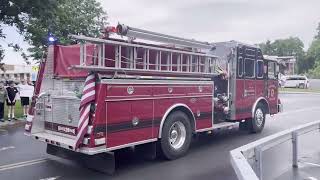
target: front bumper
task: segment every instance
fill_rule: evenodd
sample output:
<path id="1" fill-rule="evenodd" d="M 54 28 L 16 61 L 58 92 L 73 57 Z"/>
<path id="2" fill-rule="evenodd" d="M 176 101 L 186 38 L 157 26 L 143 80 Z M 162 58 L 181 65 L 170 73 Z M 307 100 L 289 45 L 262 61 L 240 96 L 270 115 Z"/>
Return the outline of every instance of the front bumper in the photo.
<path id="1" fill-rule="evenodd" d="M 37 140 L 47 143 L 47 144 L 63 148 L 67 150 L 78 152 L 89 155 L 93 155 L 107 152 L 107 149 L 105 145 L 96 147 L 82 147 L 78 149 L 75 148 L 76 140 L 65 137 L 60 136 L 44 132 L 39 132 L 37 133 L 28 133 L 27 135 L 32 137 Z"/>

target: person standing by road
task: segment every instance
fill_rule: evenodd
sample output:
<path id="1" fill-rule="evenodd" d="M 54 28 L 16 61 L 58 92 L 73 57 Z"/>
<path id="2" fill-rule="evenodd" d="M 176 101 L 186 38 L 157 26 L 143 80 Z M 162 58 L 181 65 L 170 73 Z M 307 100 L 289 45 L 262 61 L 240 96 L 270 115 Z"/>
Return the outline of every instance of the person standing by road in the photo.
<path id="1" fill-rule="evenodd" d="M 23 78 L 21 81 L 21 84 L 18 85 L 19 93 L 20 93 L 21 105 L 23 108 L 24 117 L 26 118 L 27 116 L 30 100 L 30 96 L 31 97 L 33 93 L 33 88 L 34 90 L 33 86 L 30 86 Z"/>
<path id="2" fill-rule="evenodd" d="M 3 122 L 4 122 L 4 108 L 5 102 L 7 98 L 7 92 L 4 86 L 4 83 L 2 82 L 0 82 L 0 121 Z"/>
<path id="3" fill-rule="evenodd" d="M 6 88 L 8 96 L 7 100 L 8 112 L 8 121 L 11 121 L 11 119 L 16 119 L 15 116 L 15 105 L 18 92 L 18 90 L 15 86 L 15 83 L 12 81 L 9 82 L 9 87 Z"/>

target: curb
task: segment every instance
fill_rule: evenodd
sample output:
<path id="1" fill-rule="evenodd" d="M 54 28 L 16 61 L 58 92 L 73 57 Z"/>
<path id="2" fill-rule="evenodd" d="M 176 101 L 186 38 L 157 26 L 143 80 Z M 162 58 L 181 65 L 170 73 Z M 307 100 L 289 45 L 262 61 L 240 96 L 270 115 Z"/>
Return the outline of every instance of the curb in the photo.
<path id="1" fill-rule="evenodd" d="M 11 122 L 1 122 L 0 124 L 0 128 L 8 128 L 6 127 L 11 128 L 16 127 L 20 127 L 24 125 L 26 121 L 22 120 L 15 120 Z"/>
<path id="2" fill-rule="evenodd" d="M 284 91 L 280 91 L 279 94 L 309 94 L 320 95 L 320 93 L 318 92 L 298 92 Z"/>

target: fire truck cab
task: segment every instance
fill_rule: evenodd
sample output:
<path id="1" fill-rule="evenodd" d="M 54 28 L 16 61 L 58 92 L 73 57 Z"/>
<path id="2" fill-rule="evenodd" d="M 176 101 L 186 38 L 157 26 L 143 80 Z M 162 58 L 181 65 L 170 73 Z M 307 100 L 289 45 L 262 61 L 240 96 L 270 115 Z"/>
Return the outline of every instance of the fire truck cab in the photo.
<path id="1" fill-rule="evenodd" d="M 218 43 L 210 43 L 180 38 L 139 29 L 119 24 L 116 29 L 111 30 L 119 35 L 129 37 L 128 40 L 109 38 L 110 29 L 106 30 L 107 34 L 104 38 L 94 38 L 82 36 L 72 36 L 80 44 L 67 46 L 54 45 L 49 47 L 46 60 L 41 63 L 33 99 L 25 127 L 27 134 L 36 139 L 48 144 L 47 153 L 67 158 L 78 156 L 90 166 L 97 170 L 103 171 L 107 169 L 104 156 L 120 149 L 134 146 L 137 151 L 142 151 L 144 155 L 149 154 L 154 158 L 158 152 L 157 148 L 168 159 L 176 159 L 186 154 L 189 148 L 191 140 L 193 134 L 211 131 L 240 124 L 240 129 L 246 129 L 253 133 L 262 132 L 267 114 L 277 114 L 281 109 L 281 104 L 278 98 L 277 62 L 272 60 L 264 59 L 261 50 L 256 47 L 233 41 Z M 158 42 L 152 44 L 137 39 Z"/>
<path id="2" fill-rule="evenodd" d="M 279 98 L 278 97 L 278 79 L 279 67 L 277 61 L 273 59 L 268 59 L 264 58 L 261 51 L 258 47 L 234 41 L 215 43 L 215 49 L 211 52 L 221 58 L 225 68 L 230 70 L 229 78 L 225 81 L 218 80 L 223 93 L 229 94 L 229 113 L 222 117 L 223 121 L 226 119 L 230 121 L 240 121 L 241 128 L 246 127 L 253 132 L 259 132 L 263 129 L 265 121 L 261 116 L 267 114 L 274 115 L 283 109 Z M 219 89 L 218 85 L 216 84 L 216 89 Z M 216 92 L 216 96 L 220 96 Z M 252 119 L 257 121 L 255 123 Z"/>

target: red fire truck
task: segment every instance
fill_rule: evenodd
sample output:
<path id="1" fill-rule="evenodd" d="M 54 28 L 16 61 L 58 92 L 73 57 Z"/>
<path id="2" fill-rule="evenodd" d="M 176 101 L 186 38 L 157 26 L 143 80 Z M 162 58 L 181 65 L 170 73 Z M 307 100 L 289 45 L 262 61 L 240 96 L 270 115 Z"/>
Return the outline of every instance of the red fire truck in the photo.
<path id="1" fill-rule="evenodd" d="M 281 105 L 278 95 L 278 67 L 276 61 L 264 59 L 261 50 L 257 47 L 233 41 L 217 43 L 210 43 L 176 37 L 135 28 L 120 24 L 115 28 L 107 28 L 103 38 L 96 38 L 81 36 L 72 36 L 79 44 L 67 46 L 53 45 L 48 48 L 46 59 L 41 63 L 33 99 L 25 127 L 27 134 L 36 139 L 47 143 L 47 153 L 67 158 L 77 156 L 90 167 L 98 170 L 110 172 L 114 171 L 114 166 L 106 163 L 110 158 L 113 163 L 115 159 L 108 155 L 120 149 L 132 147 L 146 155 L 155 156 L 159 151 L 166 158 L 170 160 L 178 158 L 186 154 L 189 148 L 192 136 L 201 132 L 210 132 L 217 129 L 225 128 L 239 124 L 240 129 L 244 129 L 256 133 L 261 132 L 264 127 L 267 114 L 273 115 L 281 111 Z"/>

